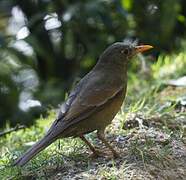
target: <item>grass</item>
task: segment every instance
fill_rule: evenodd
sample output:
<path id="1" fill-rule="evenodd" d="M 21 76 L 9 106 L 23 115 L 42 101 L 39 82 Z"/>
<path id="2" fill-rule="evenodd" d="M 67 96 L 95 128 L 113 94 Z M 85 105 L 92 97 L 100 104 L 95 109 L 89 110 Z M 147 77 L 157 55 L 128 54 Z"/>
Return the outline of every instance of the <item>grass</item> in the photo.
<path id="1" fill-rule="evenodd" d="M 0 139 L 0 179 L 50 179 L 62 177 L 69 179 L 76 177 L 80 177 L 84 179 L 95 179 L 99 178 L 112 179 L 131 179 L 136 177 L 156 179 L 159 173 L 164 178 L 169 177 L 163 172 L 174 172 L 174 168 L 186 168 L 186 160 L 182 157 L 183 164 L 178 164 L 175 153 L 174 142 L 178 143 L 179 148 L 183 148 L 181 143 L 185 143 L 185 127 L 180 119 L 186 118 L 186 111 L 180 110 L 177 106 L 177 99 L 186 95 L 186 88 L 166 86 L 165 81 L 173 78 L 177 78 L 185 74 L 186 60 L 186 52 L 177 53 L 177 54 L 167 55 L 160 55 L 157 61 L 153 63 L 146 61 L 146 70 L 142 69 L 140 61 L 131 65 L 132 71 L 129 72 L 128 92 L 125 104 L 114 120 L 112 125 L 107 128 L 108 138 L 115 146 L 117 150 L 121 152 L 121 158 L 115 160 L 104 158 L 100 158 L 96 160 L 92 160 L 87 157 L 89 153 L 86 146 L 77 138 L 75 139 L 71 138 L 58 140 L 42 152 L 25 166 L 22 168 L 11 166 L 12 162 L 23 153 L 35 142 L 42 137 L 55 117 L 55 112 L 50 110 L 47 118 L 42 118 L 38 119 L 35 125 L 23 130 L 13 132 Z M 123 127 L 126 122 L 133 123 L 134 120 L 142 122 L 141 126 L 132 127 L 127 129 Z M 94 132 L 86 136 L 98 146 L 102 147 L 95 137 Z M 148 126 L 144 125 L 143 122 L 147 122 Z"/>

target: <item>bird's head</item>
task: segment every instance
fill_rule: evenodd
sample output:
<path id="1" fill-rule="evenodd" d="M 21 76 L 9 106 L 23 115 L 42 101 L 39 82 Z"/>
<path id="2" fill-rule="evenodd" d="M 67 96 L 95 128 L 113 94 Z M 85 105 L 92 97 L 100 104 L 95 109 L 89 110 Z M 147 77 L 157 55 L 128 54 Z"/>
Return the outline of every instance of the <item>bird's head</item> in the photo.
<path id="1" fill-rule="evenodd" d="M 120 65 L 120 66 L 128 64 L 129 60 L 134 56 L 139 53 L 141 53 L 150 49 L 154 47 L 150 45 L 136 45 L 135 43 L 127 42 L 116 42 L 107 48 L 103 53 L 100 58 L 100 62 L 104 64 L 113 65 Z"/>

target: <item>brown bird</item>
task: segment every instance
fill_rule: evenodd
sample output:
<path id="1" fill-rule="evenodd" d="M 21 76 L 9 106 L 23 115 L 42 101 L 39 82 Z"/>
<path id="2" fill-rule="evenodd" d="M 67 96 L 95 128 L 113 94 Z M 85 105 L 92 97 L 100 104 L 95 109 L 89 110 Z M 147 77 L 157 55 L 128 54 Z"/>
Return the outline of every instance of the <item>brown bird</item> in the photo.
<path id="1" fill-rule="evenodd" d="M 68 98 L 61 107 L 58 116 L 44 137 L 40 140 L 34 145 L 22 156 L 13 164 L 21 166 L 25 164 L 38 153 L 48 146 L 52 143 L 59 138 L 72 137 L 80 137 L 89 147 L 95 156 L 99 156 L 101 152 L 94 148 L 92 144 L 83 136 L 97 129 L 97 135 L 100 140 L 110 149 L 114 157 L 118 157 L 118 154 L 108 142 L 105 138 L 104 131 L 107 125 L 109 125 L 119 110 L 124 100 L 126 92 L 127 84 L 127 68 L 128 63 L 132 57 L 139 52 L 142 52 L 152 48 L 153 47 L 149 45 L 145 45 L 137 46 L 131 43 L 117 42 L 108 47 L 103 53 L 100 57 L 97 63 L 93 69 L 81 80 L 70 94 Z"/>

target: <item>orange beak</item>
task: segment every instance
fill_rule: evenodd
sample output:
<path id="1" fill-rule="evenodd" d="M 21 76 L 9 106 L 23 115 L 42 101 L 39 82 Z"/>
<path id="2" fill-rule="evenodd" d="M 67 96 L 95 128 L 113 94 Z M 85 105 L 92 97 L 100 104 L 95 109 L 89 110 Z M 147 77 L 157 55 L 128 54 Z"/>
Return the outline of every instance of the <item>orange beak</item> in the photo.
<path id="1" fill-rule="evenodd" d="M 153 46 L 149 45 L 138 45 L 140 46 L 136 46 L 135 49 L 136 49 L 136 53 L 140 53 L 148 50 L 153 48 Z"/>

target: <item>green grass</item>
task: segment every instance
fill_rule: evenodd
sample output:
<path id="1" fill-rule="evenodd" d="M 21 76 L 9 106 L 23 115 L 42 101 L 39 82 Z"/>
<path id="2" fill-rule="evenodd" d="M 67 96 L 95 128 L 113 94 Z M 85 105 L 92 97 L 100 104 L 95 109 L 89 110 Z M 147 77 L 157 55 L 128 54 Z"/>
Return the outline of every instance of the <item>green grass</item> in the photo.
<path id="1" fill-rule="evenodd" d="M 57 172 L 69 171 L 68 166 L 72 169 L 77 167 L 82 177 L 100 177 L 108 179 L 115 179 L 127 177 L 130 169 L 137 162 L 138 166 L 141 163 L 144 168 L 149 164 L 163 164 L 167 162 L 172 153 L 171 144 L 173 140 L 182 140 L 185 136 L 185 128 L 180 124 L 175 123 L 175 119 L 179 119 L 179 117 L 185 117 L 186 113 L 176 111 L 176 104 L 172 103 L 171 105 L 164 106 L 168 101 L 174 101 L 180 97 L 186 95 L 186 88 L 171 88 L 164 84 L 165 81 L 170 79 L 179 77 L 185 74 L 186 60 L 186 52 L 176 53 L 178 54 L 166 55 L 160 55 L 158 59 L 155 63 L 152 63 L 145 61 L 147 63 L 148 73 L 141 71 L 141 66 L 139 61 L 131 66 L 132 71 L 129 72 L 129 78 L 127 98 L 121 112 L 119 112 L 115 119 L 117 125 L 114 124 L 108 127 L 109 134 L 119 136 L 129 137 L 129 141 L 127 145 L 126 154 L 122 156 L 122 161 L 118 166 L 118 161 L 112 160 L 108 166 L 106 159 L 100 162 L 100 161 L 93 162 L 88 158 L 87 147 L 77 138 L 75 139 L 71 138 L 58 140 L 49 147 L 43 151 L 25 166 L 22 168 L 12 166 L 13 161 L 22 154 L 34 143 L 43 136 L 49 126 L 55 118 L 55 111 L 49 111 L 48 117 L 38 119 L 35 125 L 23 130 L 13 132 L 0 139 L 0 179 L 22 179 L 29 178 L 46 179 L 55 176 Z M 123 129 L 123 125 L 127 119 L 132 115 L 130 114 L 140 115 L 150 123 L 155 122 L 154 132 L 160 132 L 165 134 L 169 137 L 166 143 L 157 142 L 155 137 L 152 138 L 149 134 L 148 130 L 146 129 L 144 134 L 137 128 L 127 130 Z M 94 133 L 87 136 L 90 140 L 97 144 Z M 92 168 L 96 173 L 91 174 Z M 177 128 L 171 128 L 174 124 Z M 143 135 L 147 132 L 147 136 Z M 133 136 L 131 139 L 129 135 Z M 61 177 L 63 177 L 63 172 Z"/>

